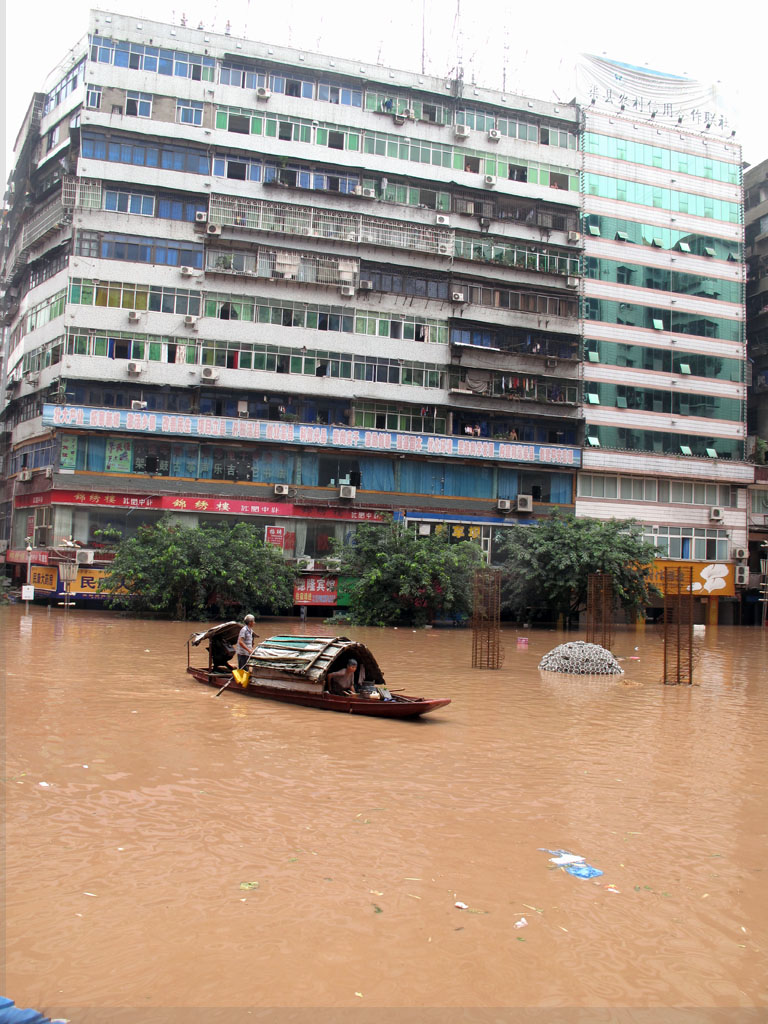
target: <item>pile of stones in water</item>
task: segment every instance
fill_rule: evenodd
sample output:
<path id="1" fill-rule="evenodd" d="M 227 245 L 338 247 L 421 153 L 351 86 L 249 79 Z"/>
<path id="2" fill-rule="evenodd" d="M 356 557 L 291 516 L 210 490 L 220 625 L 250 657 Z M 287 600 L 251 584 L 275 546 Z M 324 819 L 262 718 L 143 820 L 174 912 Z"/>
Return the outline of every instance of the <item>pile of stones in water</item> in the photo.
<path id="1" fill-rule="evenodd" d="M 612 654 L 600 645 L 577 641 L 559 645 L 544 656 L 537 667 L 543 670 L 571 674 L 586 675 L 623 674 L 623 671 Z"/>

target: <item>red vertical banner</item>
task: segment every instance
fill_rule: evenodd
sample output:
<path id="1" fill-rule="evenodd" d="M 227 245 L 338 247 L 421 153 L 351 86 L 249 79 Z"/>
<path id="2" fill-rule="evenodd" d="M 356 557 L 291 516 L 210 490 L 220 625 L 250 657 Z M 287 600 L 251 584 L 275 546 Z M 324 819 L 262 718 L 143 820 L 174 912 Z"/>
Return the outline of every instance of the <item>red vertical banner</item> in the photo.
<path id="1" fill-rule="evenodd" d="M 284 526 L 271 526 L 265 526 L 265 544 L 278 547 L 282 550 L 284 547 L 286 530 Z"/>

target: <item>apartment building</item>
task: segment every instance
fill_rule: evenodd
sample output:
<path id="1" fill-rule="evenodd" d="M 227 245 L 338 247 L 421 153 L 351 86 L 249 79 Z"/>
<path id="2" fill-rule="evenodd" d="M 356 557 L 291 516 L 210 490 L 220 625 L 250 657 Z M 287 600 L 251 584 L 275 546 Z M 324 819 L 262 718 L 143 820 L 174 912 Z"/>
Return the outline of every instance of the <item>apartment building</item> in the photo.
<path id="1" fill-rule="evenodd" d="M 62 538 L 72 538 L 99 556 L 97 530 L 109 523 L 129 533 L 167 511 L 190 523 L 248 517 L 282 541 L 286 557 L 320 560 L 360 523 L 401 516 L 424 534 L 436 529 L 490 546 L 492 527 L 572 506 L 581 454 L 578 293 L 580 271 L 578 109 L 381 67 L 93 11 L 80 53 L 53 75 L 33 100 L 19 136 L 4 233 L 7 351 L 5 535 L 10 563 L 54 564 Z M 51 569 L 36 576 L 58 586 Z"/>
<path id="2" fill-rule="evenodd" d="M 712 133 L 714 116 L 684 109 L 687 82 L 617 65 L 619 88 L 595 90 L 582 115 L 584 261 L 583 296 L 585 446 L 576 502 L 577 515 L 637 519 L 660 554 L 658 565 L 692 565 L 695 589 L 706 606 L 700 613 L 709 622 L 741 620 L 736 598 L 745 582 L 747 487 L 754 479 L 754 467 L 745 462 L 746 403 L 743 216 L 741 151 L 729 132 Z"/>

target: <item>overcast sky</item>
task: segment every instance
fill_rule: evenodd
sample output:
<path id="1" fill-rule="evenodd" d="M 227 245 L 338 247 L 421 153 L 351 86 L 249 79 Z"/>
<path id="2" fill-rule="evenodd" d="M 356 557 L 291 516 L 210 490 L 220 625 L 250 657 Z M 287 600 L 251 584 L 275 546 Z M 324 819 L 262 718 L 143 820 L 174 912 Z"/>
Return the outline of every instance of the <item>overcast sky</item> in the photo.
<path id="1" fill-rule="evenodd" d="M 564 102 L 574 96 L 573 67 L 579 53 L 588 52 L 635 64 L 720 84 L 717 89 L 727 98 L 729 119 L 743 147 L 744 159 L 752 164 L 768 158 L 768 133 L 765 110 L 764 30 L 749 22 L 748 8 L 702 0 L 647 0 L 632 4 L 561 0 L 534 3 L 512 0 L 381 0 L 377 3 L 331 0 L 159 0 L 116 0 L 98 5 L 107 10 L 178 24 L 183 13 L 194 28 L 201 20 L 210 31 L 223 32 L 229 20 L 232 35 L 412 70 L 442 75 L 463 63 L 466 81 Z M 42 89 L 46 76 L 87 28 L 89 0 L 6 0 L 6 136 L 4 182 L 12 164 L 12 146 L 33 91 Z M 753 21 L 761 5 L 752 8 Z"/>

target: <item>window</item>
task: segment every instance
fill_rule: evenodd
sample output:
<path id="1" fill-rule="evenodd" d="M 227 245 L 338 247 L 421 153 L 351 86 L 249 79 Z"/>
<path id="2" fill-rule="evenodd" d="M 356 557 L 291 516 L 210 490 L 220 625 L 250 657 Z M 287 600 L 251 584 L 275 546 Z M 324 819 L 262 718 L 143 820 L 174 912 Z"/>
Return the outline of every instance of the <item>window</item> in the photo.
<path id="1" fill-rule="evenodd" d="M 97 110 L 101 108 L 102 91 L 102 87 L 97 85 L 89 85 L 87 90 L 86 101 L 86 107 L 89 109 Z"/>
<path id="2" fill-rule="evenodd" d="M 58 145 L 60 137 L 60 125 L 58 124 L 48 132 L 46 138 L 46 152 L 50 152 L 52 150 Z"/>
<path id="3" fill-rule="evenodd" d="M 330 130 L 328 133 L 328 147 L 340 150 L 344 150 L 344 133 L 339 131 Z"/>
<path id="4" fill-rule="evenodd" d="M 185 124 L 189 124 L 198 126 L 202 125 L 203 109 L 203 103 L 184 99 L 177 99 L 176 116 L 177 122 Z"/>
<path id="5" fill-rule="evenodd" d="M 140 92 L 128 91 L 126 96 L 125 111 L 126 116 L 135 116 L 147 118 L 151 118 L 152 108 L 152 95 Z"/>
<path id="6" fill-rule="evenodd" d="M 129 213 L 152 217 L 154 213 L 154 196 L 109 189 L 105 191 L 104 206 L 105 210 L 123 213 Z"/>

